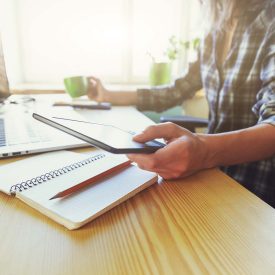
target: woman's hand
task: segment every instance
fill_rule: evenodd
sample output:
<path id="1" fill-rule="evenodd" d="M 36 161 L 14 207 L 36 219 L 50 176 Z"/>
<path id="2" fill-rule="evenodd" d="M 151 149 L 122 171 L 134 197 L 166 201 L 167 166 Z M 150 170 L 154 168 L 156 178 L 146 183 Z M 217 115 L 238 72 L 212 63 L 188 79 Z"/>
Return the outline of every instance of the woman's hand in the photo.
<path id="1" fill-rule="evenodd" d="M 89 77 L 88 78 L 89 82 L 89 86 L 88 90 L 87 95 L 89 98 L 98 102 L 110 102 L 110 91 L 107 90 L 103 85 L 99 79 L 95 77 L 91 76 Z"/>
<path id="2" fill-rule="evenodd" d="M 137 103 L 137 92 L 135 91 L 111 91 L 106 89 L 98 78 L 91 76 L 89 78 L 89 86 L 87 94 L 89 98 L 98 102 L 109 102 L 115 105 L 136 105 Z"/>
<path id="3" fill-rule="evenodd" d="M 131 161 L 136 162 L 141 169 L 147 170 L 155 172 L 165 179 L 172 179 L 187 176 L 201 169 L 208 168 L 206 163 L 207 153 L 207 149 L 204 143 L 204 140 L 197 135 L 183 128 L 172 123 L 163 123 L 165 124 L 154 125 L 147 128 L 140 134 L 135 136 L 133 140 L 143 143 L 158 138 L 164 138 L 167 144 L 168 145 L 152 154 L 129 154 L 128 157 Z"/>
<path id="4" fill-rule="evenodd" d="M 240 130 L 225 133 L 206 135 L 208 134 L 194 134 L 183 128 L 171 123 L 149 126 L 144 132 L 134 137 L 134 140 L 143 143 L 156 138 L 163 138 L 167 141 L 167 146 L 157 151 L 153 154 L 132 154 L 128 155 L 129 159 L 137 163 L 140 168 L 155 172 L 164 178 L 169 179 L 187 176 L 197 171 L 202 169 L 220 166 L 227 166 L 232 165 L 265 159 L 274 156 L 275 152 L 274 140 L 275 136 L 275 126 L 263 123 L 252 127 Z"/>

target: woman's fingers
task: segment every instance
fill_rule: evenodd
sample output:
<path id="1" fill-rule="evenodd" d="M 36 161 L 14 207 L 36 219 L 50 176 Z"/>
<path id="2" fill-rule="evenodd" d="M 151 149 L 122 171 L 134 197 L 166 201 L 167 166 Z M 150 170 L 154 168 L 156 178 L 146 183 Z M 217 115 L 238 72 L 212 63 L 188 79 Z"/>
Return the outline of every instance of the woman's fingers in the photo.
<path id="1" fill-rule="evenodd" d="M 88 90 L 87 94 L 89 98 L 98 102 L 102 102 L 105 101 L 106 94 L 106 90 L 103 86 L 100 80 L 100 79 L 97 78 L 93 76 L 89 76 L 88 79 L 89 81 Z"/>
<path id="2" fill-rule="evenodd" d="M 141 133 L 134 136 L 133 140 L 143 143 L 151 140 L 159 138 L 163 138 L 168 141 L 173 138 L 177 138 L 182 135 L 184 135 L 185 131 L 186 133 L 190 132 L 172 123 L 168 122 L 166 123 L 165 123 L 154 125 L 148 127 Z"/>

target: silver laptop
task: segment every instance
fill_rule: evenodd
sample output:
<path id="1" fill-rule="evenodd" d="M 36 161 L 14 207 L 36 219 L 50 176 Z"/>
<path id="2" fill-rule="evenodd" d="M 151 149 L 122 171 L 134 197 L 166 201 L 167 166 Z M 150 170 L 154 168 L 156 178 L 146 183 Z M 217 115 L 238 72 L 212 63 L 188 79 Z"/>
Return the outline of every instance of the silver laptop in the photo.
<path id="1" fill-rule="evenodd" d="M 15 156 L 34 153 L 65 149 L 82 147 L 87 146 L 87 144 L 71 136 L 46 126 L 32 118 L 32 112 L 27 110 L 31 104 L 35 104 L 34 99 L 27 97 L 19 97 L 11 100 L 12 96 L 10 97 L 9 85 L 6 73 L 2 45 L 0 39 L 0 158 Z"/>

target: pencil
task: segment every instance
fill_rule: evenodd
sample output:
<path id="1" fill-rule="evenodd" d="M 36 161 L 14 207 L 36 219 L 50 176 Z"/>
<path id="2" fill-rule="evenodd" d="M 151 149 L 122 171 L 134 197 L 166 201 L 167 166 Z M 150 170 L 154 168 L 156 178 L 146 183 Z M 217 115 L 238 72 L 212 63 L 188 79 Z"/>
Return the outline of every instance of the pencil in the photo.
<path id="1" fill-rule="evenodd" d="M 49 199 L 50 200 L 56 199 L 58 198 L 62 198 L 69 195 L 74 193 L 79 190 L 85 187 L 95 183 L 114 173 L 119 171 L 126 167 L 130 166 L 131 162 L 130 160 L 127 161 L 122 163 L 103 172 L 87 180 L 69 188 L 62 191 L 58 193 Z"/>

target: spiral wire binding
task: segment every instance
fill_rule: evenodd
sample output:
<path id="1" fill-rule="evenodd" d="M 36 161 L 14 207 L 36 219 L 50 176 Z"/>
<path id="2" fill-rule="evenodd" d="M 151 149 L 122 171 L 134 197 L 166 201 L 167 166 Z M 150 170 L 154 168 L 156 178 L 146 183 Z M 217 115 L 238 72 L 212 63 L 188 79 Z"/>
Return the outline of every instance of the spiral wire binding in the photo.
<path id="1" fill-rule="evenodd" d="M 22 182 L 11 186 L 10 191 L 11 194 L 15 196 L 16 192 L 21 192 L 28 189 L 33 187 L 50 180 L 59 176 L 67 173 L 81 167 L 103 158 L 107 156 L 104 154 L 99 154 L 94 156 L 93 156 L 82 161 L 77 162 L 59 169 L 51 171 L 43 175 Z"/>

